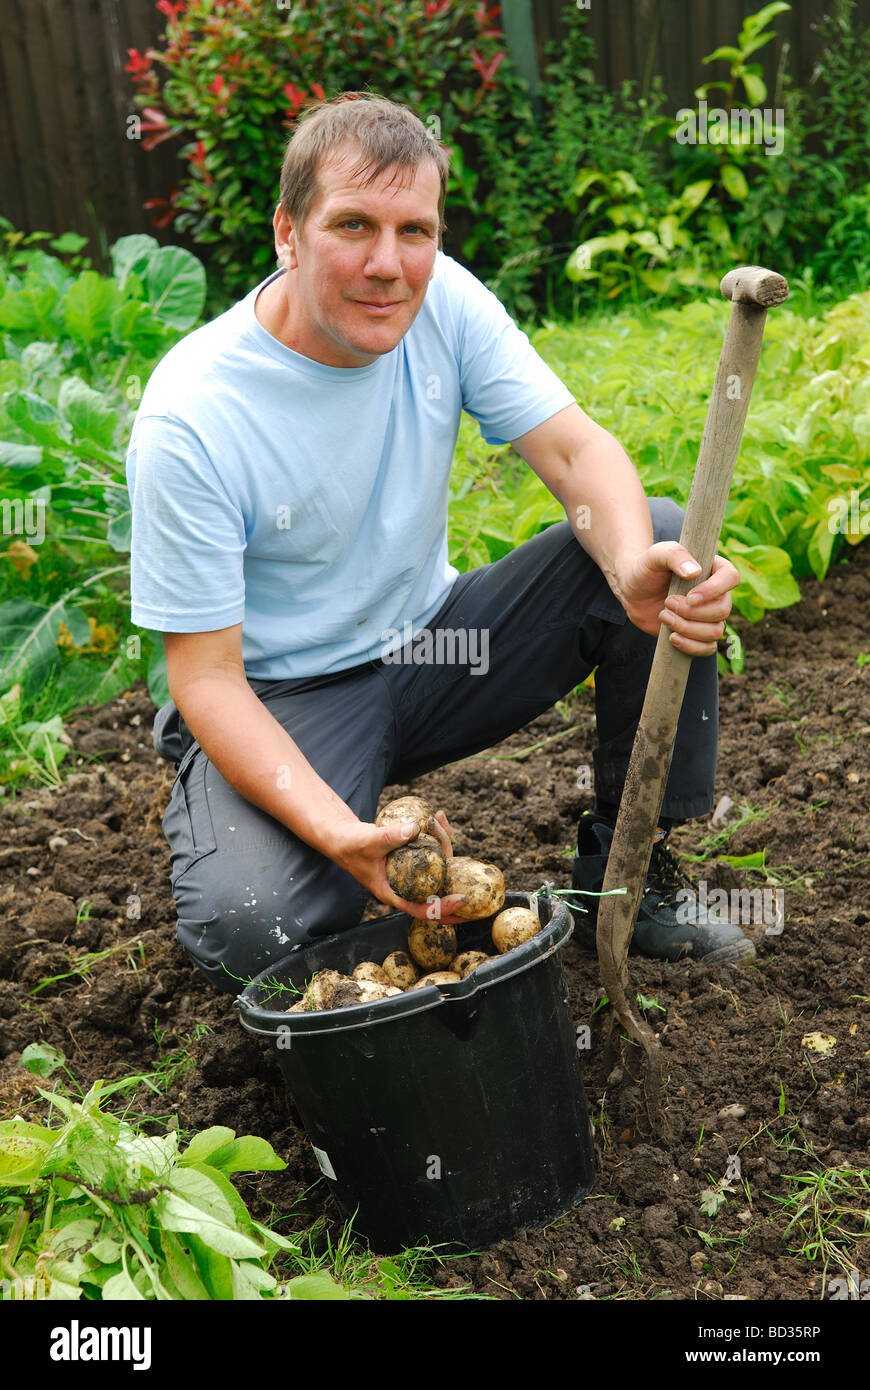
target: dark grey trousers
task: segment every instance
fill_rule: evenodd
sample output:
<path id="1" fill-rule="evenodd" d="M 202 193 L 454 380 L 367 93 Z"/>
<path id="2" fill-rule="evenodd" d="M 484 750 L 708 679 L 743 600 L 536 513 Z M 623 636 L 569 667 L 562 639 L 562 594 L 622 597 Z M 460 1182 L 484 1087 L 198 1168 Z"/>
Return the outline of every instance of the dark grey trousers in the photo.
<path id="1" fill-rule="evenodd" d="M 431 620 L 432 652 L 422 651 L 418 639 L 404 648 L 405 662 L 374 662 L 335 675 L 287 680 L 250 680 L 250 685 L 320 775 L 364 822 L 373 820 L 381 790 L 491 746 L 551 708 L 596 667 L 595 690 L 598 747 L 593 752 L 597 801 L 618 806 L 656 641 L 630 624 L 599 570 L 564 522 L 550 527 L 497 562 L 460 575 L 441 611 Z M 159 754 L 177 763 L 177 774 L 162 824 L 171 851 L 171 883 L 178 916 L 177 939 L 208 980 L 218 988 L 233 993 L 300 943 L 359 923 L 368 892 L 349 875 L 233 789 L 209 761 L 171 700 L 155 715 L 154 744 Z M 676 822 L 708 812 L 712 806 L 718 738 L 717 662 L 714 656 L 693 660 L 661 815 Z M 679 539 L 683 512 L 668 499 L 650 499 L 655 540 Z M 465 653 L 456 637 L 470 634 Z"/>

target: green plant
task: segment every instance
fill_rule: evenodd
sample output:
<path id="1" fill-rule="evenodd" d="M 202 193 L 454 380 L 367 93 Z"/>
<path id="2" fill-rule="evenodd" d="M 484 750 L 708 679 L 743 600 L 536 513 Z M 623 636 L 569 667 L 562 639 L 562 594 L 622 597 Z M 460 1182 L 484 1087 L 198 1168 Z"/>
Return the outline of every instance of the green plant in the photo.
<path id="1" fill-rule="evenodd" d="M 732 108 L 738 82 L 743 86 L 748 101 L 754 106 L 764 105 L 767 95 L 767 89 L 763 80 L 761 65 L 746 61 L 775 38 L 775 32 L 765 27 L 778 14 L 788 10 L 792 7 L 781 0 L 776 0 L 744 20 L 735 46 L 721 46 L 702 60 L 706 64 L 724 59 L 729 65 L 729 79 L 708 82 L 697 89 L 695 95 L 704 99 L 713 90 L 724 92 L 723 105 L 728 112 Z"/>
<path id="2" fill-rule="evenodd" d="M 6 1295 L 87 1300 L 143 1299 L 172 1300 L 276 1297 L 280 1281 L 269 1269 L 279 1252 L 296 1253 L 298 1246 L 252 1219 L 230 1180 L 230 1174 L 286 1167 L 267 1142 L 217 1125 L 195 1136 L 182 1152 L 175 1132 L 148 1137 L 103 1110 L 102 1102 L 124 1083 L 95 1083 L 79 1103 L 60 1092 L 39 1092 L 62 1117 L 61 1126 L 53 1128 L 17 1119 L 0 1122 L 0 1185 L 7 1193 L 0 1218 Z"/>
<path id="3" fill-rule="evenodd" d="M 435 1270 L 445 1266 L 451 1259 L 464 1258 L 469 1252 L 450 1253 L 447 1247 L 418 1246 L 405 1248 L 398 1254 L 387 1257 L 373 1255 L 355 1236 L 351 1219 L 334 1239 L 324 1221 L 319 1220 L 300 1237 L 298 1263 L 306 1273 L 301 1277 L 319 1279 L 333 1277 L 345 1289 L 360 1297 L 389 1301 L 413 1301 L 423 1299 L 453 1300 L 479 1296 L 470 1294 L 468 1285 L 444 1288 L 436 1286 L 432 1279 Z"/>
<path id="4" fill-rule="evenodd" d="M 594 168 L 580 169 L 571 194 L 578 200 L 599 183 L 604 189 L 584 207 L 580 234 L 581 240 L 564 267 L 568 278 L 576 283 L 596 282 L 600 295 L 612 301 L 627 293 L 636 303 L 642 291 L 665 295 L 676 285 L 685 289 L 716 288 L 718 277 L 701 263 L 695 251 L 696 243 L 688 224 L 710 191 L 711 181 L 703 179 L 686 186 L 677 196 L 652 207 L 648 195 L 627 170 L 619 170 L 607 175 Z M 604 217 L 615 230 L 595 234 Z"/>
<path id="5" fill-rule="evenodd" d="M 149 685 L 156 697 L 162 692 L 162 643 L 148 649 L 148 637 L 118 635 L 128 624 L 123 581 L 130 540 L 130 509 L 123 456 L 132 416 L 154 363 L 200 317 L 205 295 L 205 274 L 199 260 L 181 248 L 159 247 L 151 236 L 122 237 L 112 248 L 113 275 L 101 276 L 72 256 L 52 256 L 0 220 L 5 245 L 0 261 L 0 488 L 6 549 L 1 553 L 0 652 L 7 686 L 0 696 L 0 780 L 35 777 L 52 786 L 61 780 L 58 767 L 69 751 L 61 716 L 84 690 L 99 704 L 142 675 L 143 642 Z"/>
<path id="6" fill-rule="evenodd" d="M 168 17 L 161 43 L 141 54 L 131 49 L 127 66 L 143 111 L 144 149 L 178 138 L 188 169 L 162 205 L 160 223 L 191 232 L 198 243 L 211 247 L 211 263 L 219 270 L 225 294 L 236 296 L 264 277 L 273 266 L 270 226 L 285 143 L 304 107 L 347 90 L 383 92 L 414 110 L 438 138 L 453 143 L 469 118 L 491 99 L 505 51 L 495 9 L 473 0 L 403 4 L 392 0 L 363 4 L 350 0 L 324 0 L 316 5 L 251 5 L 245 0 L 192 0 L 184 7 L 157 5 Z M 474 179 L 459 153 L 451 182 L 453 205 L 470 205 L 474 200 Z"/>
<path id="7" fill-rule="evenodd" d="M 825 1278 L 830 1265 L 848 1272 L 865 1261 L 870 1241 L 870 1168 L 832 1167 L 816 1171 L 782 1175 L 793 1189 L 787 1198 L 774 1198 L 790 1216 L 784 1235 L 792 1234 L 792 1253 L 800 1254 L 810 1261 L 821 1260 Z"/>

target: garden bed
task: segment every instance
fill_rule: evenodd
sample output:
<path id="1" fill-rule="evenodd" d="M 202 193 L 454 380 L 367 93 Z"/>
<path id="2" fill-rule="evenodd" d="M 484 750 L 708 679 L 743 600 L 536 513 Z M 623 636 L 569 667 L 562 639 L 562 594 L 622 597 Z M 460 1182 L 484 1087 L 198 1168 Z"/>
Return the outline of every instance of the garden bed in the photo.
<path id="1" fill-rule="evenodd" d="M 870 1047 L 867 927 L 870 916 L 870 669 L 857 659 L 870 651 L 870 545 L 863 545 L 819 583 L 806 581 L 801 603 L 752 625 L 735 620 L 746 647 L 746 672 L 723 677 L 718 794 L 735 802 L 717 845 L 708 818 L 673 832 L 679 853 L 707 855 L 692 871 L 712 888 L 771 887 L 784 893 L 785 925 L 780 935 L 751 925 L 759 960 L 749 969 L 632 960 L 632 977 L 664 1042 L 671 1138 L 665 1145 L 643 1133 L 636 1087 L 603 1071 L 597 961 L 573 939 L 564 954 L 575 1021 L 593 1029 L 584 1071 L 601 1166 L 592 1195 L 561 1221 L 434 1269 L 434 1282 L 498 1299 L 821 1297 L 823 1260 L 806 1258 L 818 1233 L 807 1219 L 787 1228 L 804 1187 L 795 1176 L 837 1169 L 852 1186 L 870 1165 L 870 1109 L 865 1080 Z M 289 1234 L 321 1218 L 341 1226 L 314 1156 L 284 1091 L 274 1054 L 242 1030 L 230 1001 L 202 983 L 175 943 L 168 854 L 159 823 L 175 774 L 152 750 L 152 704 L 142 684 L 100 709 L 82 709 L 66 721 L 79 765 L 62 787 L 22 791 L 0 803 L 0 1114 L 44 1114 L 37 1079 L 20 1066 L 21 1049 L 40 1039 L 61 1050 L 80 1085 L 133 1072 L 150 1074 L 132 1099 L 133 1113 L 194 1130 L 217 1124 L 268 1138 L 289 1164 L 285 1171 L 237 1179 L 256 1218 L 286 1217 L 279 1228 Z M 593 800 L 576 771 L 592 759 L 592 691 L 584 691 L 487 753 L 423 777 L 412 788 L 449 811 L 457 852 L 497 862 L 512 890 L 569 885 L 577 817 Z M 870 1258 L 845 1237 L 860 1230 L 854 1217 L 829 1233 L 866 1279 Z M 763 852 L 763 872 L 734 867 L 723 858 Z M 816 1053 L 803 1040 L 812 1032 L 836 1039 L 831 1051 Z"/>

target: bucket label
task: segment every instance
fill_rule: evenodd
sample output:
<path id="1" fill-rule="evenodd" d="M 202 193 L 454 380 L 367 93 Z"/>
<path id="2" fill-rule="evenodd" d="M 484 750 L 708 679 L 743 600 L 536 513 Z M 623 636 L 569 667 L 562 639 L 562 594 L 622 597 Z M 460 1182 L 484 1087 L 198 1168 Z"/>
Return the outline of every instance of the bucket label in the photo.
<path id="1" fill-rule="evenodd" d="M 312 1149 L 321 1171 L 327 1179 L 337 1180 L 336 1175 L 328 1155 L 325 1151 L 320 1149 L 312 1144 Z"/>

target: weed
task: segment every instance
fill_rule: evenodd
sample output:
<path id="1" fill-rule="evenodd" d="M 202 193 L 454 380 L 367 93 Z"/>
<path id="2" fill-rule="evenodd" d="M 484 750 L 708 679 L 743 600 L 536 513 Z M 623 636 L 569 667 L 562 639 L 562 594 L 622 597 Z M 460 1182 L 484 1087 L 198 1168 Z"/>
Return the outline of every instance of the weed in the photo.
<path id="1" fill-rule="evenodd" d="M 637 1002 L 642 1011 L 647 1011 L 657 1009 L 666 1014 L 666 1008 L 659 1001 L 657 997 L 649 998 L 641 993 L 637 993 Z"/>
<path id="2" fill-rule="evenodd" d="M 77 958 L 71 969 L 50 977 L 43 977 L 40 981 L 29 993 L 33 996 L 50 986 L 75 977 L 86 980 L 95 965 L 130 947 L 139 948 L 140 958 L 144 964 L 144 948 L 139 937 L 134 937 L 97 952 L 85 952 Z M 136 968 L 132 958 L 127 957 L 132 970 Z"/>
<path id="3" fill-rule="evenodd" d="M 824 1280 L 830 1265 L 849 1273 L 863 1259 L 865 1264 L 870 1240 L 870 1169 L 834 1167 L 817 1171 L 783 1175 L 784 1180 L 795 1188 L 786 1198 L 773 1198 L 790 1217 L 783 1236 L 792 1235 L 801 1242 L 790 1247 L 790 1253 L 803 1255 L 809 1261 L 821 1260 Z"/>
<path id="4" fill-rule="evenodd" d="M 713 852 L 726 844 L 737 830 L 747 824 L 766 819 L 780 804 L 777 800 L 765 808 L 742 804 L 736 819 L 714 834 L 708 834 L 701 838 L 701 846 L 707 852 L 697 855 L 685 855 L 687 859 L 697 862 L 716 856 Z"/>
<path id="5" fill-rule="evenodd" d="M 350 1293 L 358 1297 L 392 1301 L 405 1301 L 427 1299 L 451 1300 L 484 1297 L 470 1293 L 468 1285 L 445 1289 L 437 1287 L 432 1280 L 433 1269 L 444 1266 L 450 1259 L 464 1258 L 481 1252 L 449 1251 L 446 1245 L 405 1247 L 399 1254 L 386 1257 L 375 1256 L 355 1234 L 352 1217 L 342 1228 L 335 1241 L 322 1218 L 295 1239 L 302 1252 L 294 1261 L 294 1266 L 301 1265 L 301 1274 L 316 1274 L 327 1271 Z"/>

